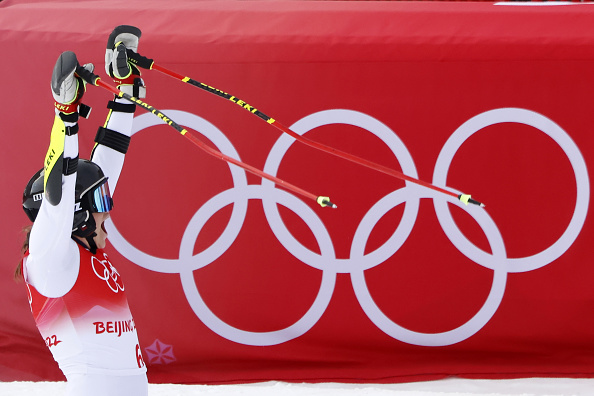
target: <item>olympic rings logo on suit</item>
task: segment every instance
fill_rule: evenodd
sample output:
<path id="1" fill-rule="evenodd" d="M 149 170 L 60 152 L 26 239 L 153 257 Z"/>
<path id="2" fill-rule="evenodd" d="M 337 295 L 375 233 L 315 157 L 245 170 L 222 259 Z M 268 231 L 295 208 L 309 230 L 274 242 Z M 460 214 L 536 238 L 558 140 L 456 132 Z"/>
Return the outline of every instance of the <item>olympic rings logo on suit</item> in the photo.
<path id="1" fill-rule="evenodd" d="M 115 293 L 126 290 L 125 289 L 119 273 L 111 263 L 108 258 L 107 254 L 103 252 L 104 260 L 100 260 L 95 256 L 91 256 L 91 264 L 93 271 L 98 278 L 106 282 L 109 288 Z"/>
<path id="2" fill-rule="evenodd" d="M 464 207 L 485 233 L 492 253 L 485 252 L 468 240 L 453 220 L 447 203 L 462 206 L 459 201 L 411 183 L 379 199 L 364 216 L 355 232 L 348 259 L 336 258 L 332 239 L 324 224 L 312 209 L 296 196 L 274 187 L 272 182 L 263 179 L 261 185 L 248 185 L 243 169 L 229 165 L 234 187 L 212 197 L 192 217 L 182 237 L 178 259 L 166 259 L 148 255 L 127 242 L 111 221 L 107 224 L 112 245 L 127 259 L 144 268 L 161 273 L 179 273 L 185 295 L 197 317 L 214 332 L 229 340 L 246 345 L 267 346 L 279 344 L 301 336 L 311 329 L 323 315 L 333 295 L 337 273 L 349 273 L 357 300 L 368 317 L 377 327 L 390 336 L 405 343 L 423 346 L 443 346 L 458 343 L 474 335 L 493 317 L 503 298 L 508 273 L 531 271 L 545 266 L 563 255 L 581 232 L 588 210 L 590 190 L 587 168 L 580 150 L 561 127 L 541 114 L 521 108 L 500 108 L 481 113 L 462 124 L 448 139 L 437 158 L 432 183 L 445 188 L 449 167 L 457 151 L 468 138 L 489 125 L 506 122 L 529 125 L 548 135 L 560 146 L 567 156 L 573 169 L 577 188 L 575 207 L 570 223 L 559 239 L 539 253 L 521 258 L 508 258 L 501 233 L 492 219 L 484 209 L 472 205 Z M 421 333 L 407 329 L 394 322 L 383 313 L 371 297 L 363 272 L 386 261 L 403 245 L 411 232 L 417 217 L 421 198 L 432 198 L 439 223 L 452 244 L 470 260 L 493 271 L 493 281 L 488 297 L 477 313 L 459 328 L 439 333 Z M 239 233 L 245 218 L 249 199 L 261 199 L 266 218 L 275 236 L 288 252 L 304 263 L 322 271 L 320 290 L 308 311 L 292 325 L 278 331 L 254 332 L 238 329 L 219 319 L 205 303 L 195 283 L 192 272 L 213 263 L 230 247 Z M 357 126 L 377 136 L 394 154 L 405 174 L 418 178 L 412 157 L 399 137 L 383 123 L 365 114 L 356 111 L 335 109 L 318 112 L 305 117 L 290 127 L 301 136 L 320 126 L 331 124 L 345 124 Z M 239 155 L 231 143 L 219 129 L 201 117 L 179 110 L 166 110 L 168 114 L 179 123 L 200 132 L 214 143 L 223 154 L 239 159 Z M 400 224 L 384 244 L 367 254 L 364 250 L 374 225 L 390 210 L 401 203 L 406 203 Z M 202 252 L 194 255 L 193 248 L 198 235 L 210 217 L 230 203 L 233 207 L 229 222 L 217 240 Z M 310 228 L 320 248 L 320 254 L 304 246 L 290 233 L 280 216 L 277 204 L 281 204 L 299 216 Z M 271 150 L 263 170 L 275 176 L 281 161 L 295 139 L 282 134 Z M 134 118 L 134 133 L 163 122 L 148 113 Z"/>

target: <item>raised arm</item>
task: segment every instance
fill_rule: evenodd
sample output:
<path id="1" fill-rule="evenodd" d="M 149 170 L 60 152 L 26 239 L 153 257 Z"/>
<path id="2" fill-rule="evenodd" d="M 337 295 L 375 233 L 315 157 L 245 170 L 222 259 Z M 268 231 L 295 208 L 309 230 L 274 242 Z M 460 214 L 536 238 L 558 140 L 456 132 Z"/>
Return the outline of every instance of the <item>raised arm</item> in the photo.
<path id="1" fill-rule="evenodd" d="M 52 297 L 60 296 L 67 292 L 73 285 L 78 273 L 79 257 L 76 245 L 71 239 L 75 205 L 75 190 L 78 162 L 78 122 L 80 102 L 85 89 L 83 80 L 76 75 L 75 70 L 79 66 L 75 53 L 67 51 L 61 54 L 56 63 L 52 75 L 52 91 L 55 101 L 56 113 L 51 133 L 50 144 L 45 159 L 43 169 L 33 177 L 28 188 L 36 186 L 43 192 L 37 194 L 34 188 L 29 190 L 33 201 L 42 201 L 37 213 L 35 208 L 26 214 L 34 221 L 29 242 L 29 255 L 26 262 L 26 273 L 27 281 L 43 294 Z M 92 69 L 92 65 L 87 65 L 87 69 Z"/>
<path id="2" fill-rule="evenodd" d="M 110 188 L 113 195 L 117 185 L 131 137 L 133 120 L 136 105 L 123 98 L 117 97 L 108 103 L 109 113 L 104 126 L 100 127 L 95 140 L 96 144 L 93 150 L 91 160 L 99 165 L 109 179 Z M 141 32 L 137 27 L 123 25 L 115 28 L 108 39 L 105 57 L 106 61 L 105 65 L 106 73 L 112 77 L 121 91 L 138 98 L 143 98 L 147 95 L 144 83 L 140 76 L 140 72 L 136 66 L 128 61 L 126 50 L 130 49 L 136 53 Z"/>

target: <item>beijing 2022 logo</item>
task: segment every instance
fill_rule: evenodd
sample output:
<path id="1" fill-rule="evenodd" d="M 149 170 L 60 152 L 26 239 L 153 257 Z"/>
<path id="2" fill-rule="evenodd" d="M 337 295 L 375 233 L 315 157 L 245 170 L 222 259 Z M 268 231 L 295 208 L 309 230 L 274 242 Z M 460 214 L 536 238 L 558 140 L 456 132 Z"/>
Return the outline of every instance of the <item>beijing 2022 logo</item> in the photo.
<path id="1" fill-rule="evenodd" d="M 405 343 L 424 346 L 444 346 L 460 342 L 476 334 L 493 316 L 503 299 L 508 273 L 533 271 L 547 265 L 563 255 L 581 232 L 588 211 L 590 188 L 586 165 L 580 150 L 562 128 L 547 117 L 529 110 L 517 108 L 500 108 L 476 115 L 460 126 L 450 137 L 441 150 L 435 166 L 432 183 L 437 186 L 445 187 L 449 166 L 462 144 L 471 136 L 487 126 L 505 122 L 529 125 L 547 135 L 557 143 L 571 162 L 577 188 L 575 207 L 569 224 L 560 237 L 549 247 L 533 255 L 508 259 L 503 238 L 496 224 L 484 209 L 472 205 L 464 207 L 482 229 L 487 238 L 492 253 L 485 252 L 467 239 L 454 222 L 447 203 L 462 206 L 459 200 L 446 198 L 431 190 L 409 184 L 381 198 L 364 216 L 357 227 L 348 258 L 340 259 L 335 256 L 332 237 L 323 223 L 313 210 L 296 196 L 274 187 L 272 182 L 263 179 L 260 185 L 248 185 L 245 172 L 237 167 L 230 166 L 233 187 L 214 196 L 201 207 L 191 219 L 183 235 L 177 260 L 151 256 L 131 245 L 119 232 L 113 223 L 108 224 L 111 244 L 127 259 L 144 268 L 161 273 L 179 273 L 186 298 L 198 318 L 214 332 L 227 339 L 242 344 L 257 346 L 276 345 L 301 336 L 310 330 L 324 314 L 334 291 L 337 273 L 350 273 L 356 298 L 367 316 L 377 327 L 390 336 Z M 420 198 L 432 198 L 439 223 L 450 241 L 460 252 L 474 262 L 493 271 L 493 281 L 488 297 L 480 309 L 467 322 L 452 330 L 439 333 L 421 333 L 404 328 L 387 317 L 372 299 L 365 278 L 365 270 L 382 264 L 404 245 L 417 219 Z M 322 271 L 320 289 L 312 305 L 303 316 L 287 328 L 268 332 L 252 332 L 236 328 L 219 319 L 206 304 L 198 291 L 192 272 L 213 263 L 233 244 L 243 224 L 249 199 L 261 199 L 266 218 L 276 238 L 289 253 L 305 264 Z M 322 125 L 341 124 L 357 126 L 377 136 L 392 152 L 401 166 L 404 174 L 417 177 L 416 167 L 408 150 L 395 133 L 383 123 L 365 114 L 349 110 L 326 110 L 306 116 L 290 127 L 301 136 Z M 224 134 L 212 124 L 199 116 L 176 110 L 166 110 L 168 114 L 180 124 L 201 132 L 224 154 L 239 159 L 239 155 Z M 406 203 L 400 224 L 384 244 L 372 252 L 365 253 L 364 249 L 374 226 L 389 210 L 402 203 Z M 233 204 L 232 214 L 225 229 L 213 244 L 198 254 L 192 254 L 199 233 L 210 217 L 229 204 Z M 311 230 L 320 248 L 320 253 L 311 251 L 291 235 L 280 216 L 277 206 L 279 202 L 300 217 Z M 293 138 L 283 134 L 273 147 L 265 163 L 264 171 L 274 176 L 285 154 L 294 142 Z M 150 114 L 144 114 L 135 118 L 134 129 L 135 133 L 163 122 Z"/>

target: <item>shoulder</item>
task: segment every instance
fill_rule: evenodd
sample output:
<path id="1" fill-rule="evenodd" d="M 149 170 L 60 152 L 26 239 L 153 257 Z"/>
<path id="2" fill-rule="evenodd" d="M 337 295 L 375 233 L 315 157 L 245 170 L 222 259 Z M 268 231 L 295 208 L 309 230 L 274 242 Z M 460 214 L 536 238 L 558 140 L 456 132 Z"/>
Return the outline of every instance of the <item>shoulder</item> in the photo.
<path id="1" fill-rule="evenodd" d="M 55 298 L 63 296 L 73 287 L 78 277 L 81 257 L 78 245 L 72 240 L 70 240 L 65 251 L 54 255 L 45 255 L 42 257 L 30 254 L 24 258 L 24 270 L 26 274 L 26 282 L 35 287 L 43 296 Z"/>

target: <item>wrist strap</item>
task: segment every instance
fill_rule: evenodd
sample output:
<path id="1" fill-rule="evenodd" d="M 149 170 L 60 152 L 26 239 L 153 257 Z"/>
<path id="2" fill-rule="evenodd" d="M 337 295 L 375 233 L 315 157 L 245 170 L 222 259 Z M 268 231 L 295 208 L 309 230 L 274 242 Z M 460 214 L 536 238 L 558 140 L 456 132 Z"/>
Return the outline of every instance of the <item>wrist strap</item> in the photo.
<path id="1" fill-rule="evenodd" d="M 65 132 L 66 136 L 72 136 L 77 134 L 79 130 L 79 128 L 78 124 L 76 124 L 72 126 L 66 126 L 65 128 Z"/>
<path id="2" fill-rule="evenodd" d="M 74 158 L 67 157 L 63 159 L 63 174 L 66 176 L 73 174 L 77 171 L 79 157 L 78 155 Z"/>
<path id="3" fill-rule="evenodd" d="M 77 134 L 79 130 L 79 127 L 77 123 L 79 117 L 78 113 L 74 113 L 66 114 L 59 112 L 59 117 L 64 123 L 68 122 L 69 123 L 76 123 L 75 125 L 69 126 L 64 126 L 65 130 L 65 135 L 67 136 L 71 136 Z"/>
<path id="4" fill-rule="evenodd" d="M 78 112 L 78 108 L 81 99 L 85 91 L 85 87 L 81 78 L 77 78 L 77 84 L 78 84 L 76 96 L 72 103 L 67 104 L 61 103 L 54 101 L 54 105 L 61 113 L 69 114 Z"/>
<path id="5" fill-rule="evenodd" d="M 66 114 L 62 112 L 60 112 L 59 115 L 60 119 L 64 122 L 68 122 L 73 123 L 78 122 L 79 116 L 77 112 Z"/>

